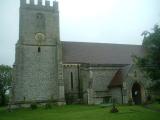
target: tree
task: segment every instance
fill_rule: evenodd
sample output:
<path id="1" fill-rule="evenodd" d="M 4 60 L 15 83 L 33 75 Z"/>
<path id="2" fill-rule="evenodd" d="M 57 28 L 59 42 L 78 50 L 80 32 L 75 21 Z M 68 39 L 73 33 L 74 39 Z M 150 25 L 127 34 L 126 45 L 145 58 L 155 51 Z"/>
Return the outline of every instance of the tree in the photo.
<path id="1" fill-rule="evenodd" d="M 139 57 L 135 56 L 134 59 L 135 57 L 135 62 L 138 67 L 139 67 L 141 71 L 145 72 L 147 74 L 147 78 L 148 76 L 153 82 L 152 90 L 158 91 L 156 90 L 160 91 L 160 29 L 158 25 L 155 25 L 153 29 L 153 32 L 144 31 L 142 34 L 144 37 L 143 42 L 143 46 L 145 50 L 145 53 L 143 57 Z"/>
<path id="2" fill-rule="evenodd" d="M 5 65 L 0 65 L 0 98 L 1 102 L 0 100 L 1 104 L 1 105 L 5 105 L 6 103 L 5 95 L 7 90 L 8 90 L 11 84 L 12 74 L 11 76 L 12 70 L 13 69 L 9 66 Z"/>

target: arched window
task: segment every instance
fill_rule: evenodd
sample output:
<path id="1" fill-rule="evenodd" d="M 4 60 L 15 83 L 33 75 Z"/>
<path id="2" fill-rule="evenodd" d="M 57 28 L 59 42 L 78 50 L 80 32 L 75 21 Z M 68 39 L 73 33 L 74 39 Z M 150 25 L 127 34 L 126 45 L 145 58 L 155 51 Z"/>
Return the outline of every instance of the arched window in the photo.
<path id="1" fill-rule="evenodd" d="M 71 90 L 73 90 L 73 73 L 71 71 Z"/>
<path id="2" fill-rule="evenodd" d="M 41 52 L 41 48 L 39 46 L 38 48 L 38 52 Z"/>
<path id="3" fill-rule="evenodd" d="M 44 33 L 45 31 L 45 16 L 41 13 L 37 13 L 36 16 L 36 26 L 37 32 L 41 32 Z"/>

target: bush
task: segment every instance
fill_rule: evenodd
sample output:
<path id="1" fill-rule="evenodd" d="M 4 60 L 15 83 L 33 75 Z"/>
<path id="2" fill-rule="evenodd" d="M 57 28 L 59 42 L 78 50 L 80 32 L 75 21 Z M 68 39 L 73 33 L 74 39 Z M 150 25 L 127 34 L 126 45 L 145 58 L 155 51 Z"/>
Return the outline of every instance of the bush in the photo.
<path id="1" fill-rule="evenodd" d="M 133 105 L 133 101 L 132 98 L 129 98 L 128 103 L 129 106 Z"/>
<path id="2" fill-rule="evenodd" d="M 0 95 L 0 106 L 7 106 L 9 102 L 9 95 Z"/>
<path id="3" fill-rule="evenodd" d="M 110 111 L 111 113 L 115 113 L 119 112 L 119 111 L 114 105 Z"/>
<path id="4" fill-rule="evenodd" d="M 152 101 L 152 99 L 151 95 L 148 95 L 147 97 L 147 101 Z"/>
<path id="5" fill-rule="evenodd" d="M 148 94 L 146 101 L 142 104 L 145 105 L 152 104 L 153 102 L 152 97 L 149 95 Z"/>
<path id="6" fill-rule="evenodd" d="M 30 107 L 32 110 L 37 109 L 37 104 L 35 103 L 31 103 Z"/>
<path id="7" fill-rule="evenodd" d="M 51 109 L 52 108 L 52 104 L 50 103 L 46 103 L 45 105 L 45 109 Z"/>
<path id="8" fill-rule="evenodd" d="M 74 100 L 74 95 L 72 93 L 69 93 L 65 94 L 65 96 L 67 105 L 68 104 L 73 104 Z"/>
<path id="9" fill-rule="evenodd" d="M 160 105 L 160 97 L 157 97 L 156 100 Z"/>

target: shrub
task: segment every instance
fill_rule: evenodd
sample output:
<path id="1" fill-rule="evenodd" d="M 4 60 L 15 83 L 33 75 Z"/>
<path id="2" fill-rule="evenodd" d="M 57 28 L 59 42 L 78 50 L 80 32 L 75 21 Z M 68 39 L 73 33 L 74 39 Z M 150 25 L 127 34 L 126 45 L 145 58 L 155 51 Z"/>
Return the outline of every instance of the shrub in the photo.
<path id="1" fill-rule="evenodd" d="M 115 113 L 119 112 L 119 111 L 114 105 L 110 111 L 111 113 Z"/>
<path id="2" fill-rule="evenodd" d="M 31 103 L 30 107 L 32 110 L 37 109 L 37 103 Z"/>
<path id="3" fill-rule="evenodd" d="M 9 95 L 0 95 L 0 106 L 7 106 L 9 102 Z"/>
<path id="4" fill-rule="evenodd" d="M 150 104 L 150 102 L 146 100 L 146 101 L 142 103 L 142 105 L 146 105 Z"/>
<path id="5" fill-rule="evenodd" d="M 160 104 L 160 96 L 158 96 L 155 100 Z"/>
<path id="6" fill-rule="evenodd" d="M 69 104 L 73 104 L 74 100 L 74 95 L 72 93 L 68 93 L 66 94 L 65 95 L 66 99 L 66 103 Z"/>
<path id="7" fill-rule="evenodd" d="M 132 98 L 129 98 L 128 103 L 128 105 L 131 105 L 129 106 L 133 105 L 133 101 Z"/>
<path id="8" fill-rule="evenodd" d="M 148 95 L 146 101 L 142 104 L 145 105 L 152 104 L 153 102 L 153 101 L 150 95 Z"/>
<path id="9" fill-rule="evenodd" d="M 116 98 L 112 98 L 112 109 L 110 111 L 111 113 L 115 113 L 119 112 L 115 105 L 116 105 Z"/>
<path id="10" fill-rule="evenodd" d="M 52 104 L 50 103 L 46 103 L 45 105 L 45 109 L 51 109 L 52 108 Z"/>
<path id="11" fill-rule="evenodd" d="M 147 101 L 151 101 L 152 99 L 151 95 L 148 95 L 147 97 Z"/>

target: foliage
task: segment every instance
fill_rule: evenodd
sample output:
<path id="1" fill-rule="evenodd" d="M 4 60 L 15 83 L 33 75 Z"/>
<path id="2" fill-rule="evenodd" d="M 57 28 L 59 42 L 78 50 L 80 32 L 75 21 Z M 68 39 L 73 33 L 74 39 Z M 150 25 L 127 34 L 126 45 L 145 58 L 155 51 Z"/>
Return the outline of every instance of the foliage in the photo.
<path id="1" fill-rule="evenodd" d="M 6 92 L 9 88 L 11 84 L 12 74 L 12 68 L 10 66 L 4 65 L 0 65 L 0 91 L 1 105 L 5 105 L 6 104 L 5 95 Z"/>
<path id="2" fill-rule="evenodd" d="M 145 72 L 148 78 L 150 78 L 153 82 L 154 85 L 153 85 L 152 89 L 156 91 L 159 90 L 160 90 L 160 29 L 158 25 L 155 25 L 153 29 L 153 32 L 150 32 L 146 31 L 141 34 L 144 36 L 143 42 L 143 46 L 145 49 L 145 55 L 143 57 L 139 57 L 135 56 L 134 59 L 135 57 L 134 61 L 136 64 L 140 69 L 140 70 Z"/>
<path id="3" fill-rule="evenodd" d="M 52 103 L 48 102 L 50 103 L 46 103 L 45 105 L 45 109 L 51 109 L 52 107 Z"/>
<path id="4" fill-rule="evenodd" d="M 112 107 L 110 111 L 112 113 L 116 113 L 120 111 L 116 108 L 116 99 L 114 98 L 112 98 Z"/>
<path id="5" fill-rule="evenodd" d="M 30 106 L 30 107 L 32 110 L 37 109 L 37 103 L 33 102 L 35 103 L 31 103 Z"/>
<path id="6" fill-rule="evenodd" d="M 133 101 L 131 97 L 130 97 L 128 101 L 128 105 L 131 106 L 133 105 Z"/>
<path id="7" fill-rule="evenodd" d="M 74 98 L 73 93 L 66 93 L 65 95 L 66 99 L 66 103 L 69 104 L 73 104 Z"/>
<path id="8" fill-rule="evenodd" d="M 153 103 L 154 101 L 153 102 L 152 97 L 153 96 L 149 95 L 146 97 L 146 101 L 142 104 L 144 105 L 148 105 Z"/>
<path id="9" fill-rule="evenodd" d="M 160 104 L 160 96 L 156 96 L 155 100 Z"/>
<path id="10" fill-rule="evenodd" d="M 114 105 L 110 111 L 111 113 L 115 113 L 119 112 L 119 111 Z"/>

